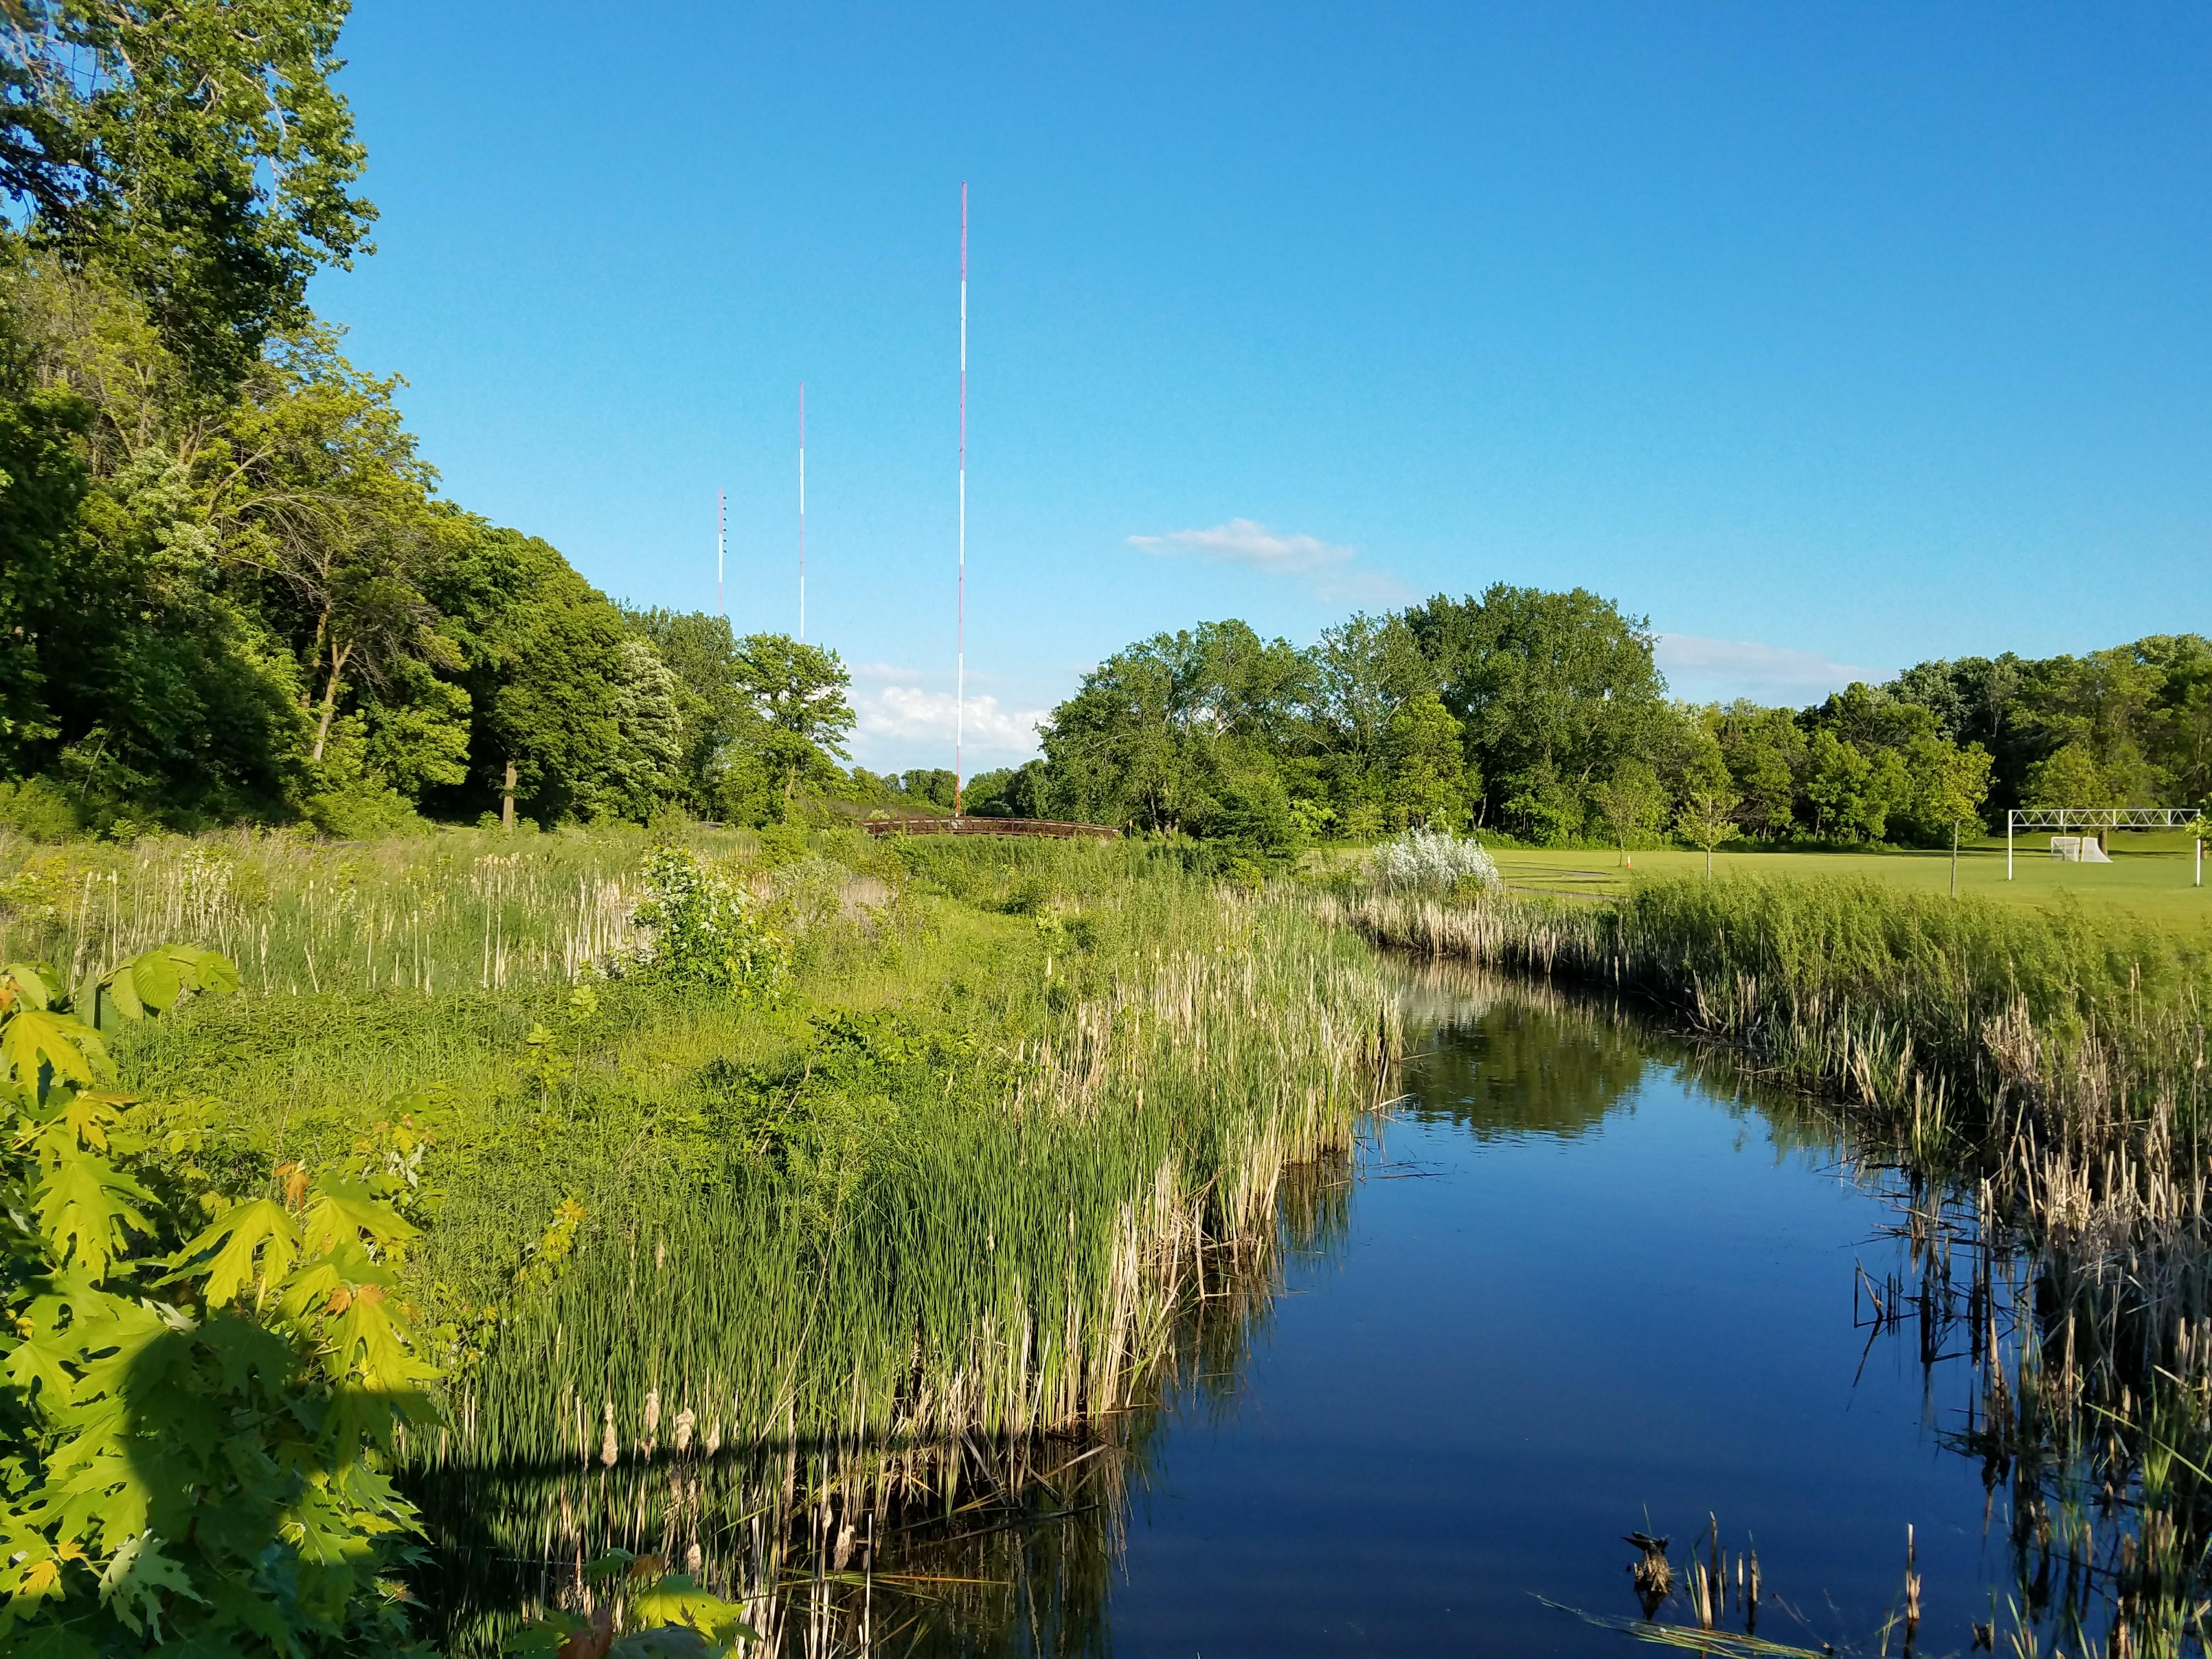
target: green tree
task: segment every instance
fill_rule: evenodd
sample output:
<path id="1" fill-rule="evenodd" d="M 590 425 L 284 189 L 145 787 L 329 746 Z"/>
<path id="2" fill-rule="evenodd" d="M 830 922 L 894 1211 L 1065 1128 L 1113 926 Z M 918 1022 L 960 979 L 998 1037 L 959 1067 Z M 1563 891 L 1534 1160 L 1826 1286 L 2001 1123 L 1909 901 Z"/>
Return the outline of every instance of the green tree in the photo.
<path id="1" fill-rule="evenodd" d="M 1477 599 L 1437 597 L 1406 618 L 1443 685 L 1443 700 L 1464 726 L 1470 753 L 1492 795 L 1539 804 L 1550 819 L 1579 810 L 1579 792 L 1625 755 L 1652 756 L 1671 724 L 1647 622 L 1581 588 L 1560 594 L 1498 584 Z"/>
<path id="2" fill-rule="evenodd" d="M 1878 839 L 1887 822 L 1887 811 L 1873 761 L 1863 750 L 1838 737 L 1834 731 L 1824 726 L 1815 730 L 1808 739 L 1804 793 L 1813 811 L 1816 834 L 1838 839 Z"/>
<path id="3" fill-rule="evenodd" d="M 28 218 L 28 237 L 82 266 L 102 266 L 129 285 L 201 387 L 226 387 L 252 364 L 269 333 L 304 321 L 307 280 L 322 265 L 344 264 L 364 243 L 374 210 L 351 191 L 364 161 L 346 103 L 331 83 L 345 0 L 13 0 L 0 39 L 0 186 Z"/>
<path id="4" fill-rule="evenodd" d="M 1466 817 L 1463 738 L 1460 725 L 1433 691 L 1420 691 L 1406 698 L 1390 719 L 1383 758 L 1387 771 L 1389 808 L 1394 823 L 1401 828 L 1416 824 L 1434 828 L 1462 826 Z"/>
<path id="5" fill-rule="evenodd" d="M 745 817 L 726 811 L 731 798 L 724 774 L 740 760 L 738 751 L 759 748 L 760 717 L 742 681 L 738 641 L 725 617 L 625 607 L 623 617 L 672 673 L 677 711 L 681 726 L 678 771 L 681 802 L 690 811 L 704 817 Z"/>
<path id="6" fill-rule="evenodd" d="M 1627 863 L 1628 840 L 1656 832 L 1666 823 L 1671 802 L 1668 791 L 1650 762 L 1632 755 L 1616 762 L 1609 775 L 1592 786 L 1589 793 L 1593 804 L 1615 836 L 1623 865 Z"/>
<path id="7" fill-rule="evenodd" d="M 1788 709 L 1763 708 L 1741 700 L 1720 713 L 1713 726 L 1736 790 L 1741 797 L 1741 822 L 1752 830 L 1771 836 L 1788 832 L 1794 826 L 1802 776 L 1807 767 L 1808 744 L 1805 734 Z"/>
<path id="8" fill-rule="evenodd" d="M 2157 793 L 2157 776 L 2144 750 L 2154 739 L 2154 710 L 2164 685 L 2164 672 L 2134 645 L 2097 652 L 2082 658 L 2060 657 L 2038 665 L 2025 702 L 2037 733 L 2045 745 L 2045 760 L 2031 769 L 2031 776 L 2067 749 L 2078 749 L 2092 761 L 2109 801 L 2096 804 L 2148 804 Z"/>
<path id="9" fill-rule="evenodd" d="M 835 652 L 799 642 L 783 634 L 749 635 L 738 642 L 736 653 L 737 683 L 759 720 L 759 747 L 769 773 L 781 780 L 783 801 L 787 807 L 800 781 L 828 782 L 835 773 L 831 760 L 848 757 L 843 744 L 857 721 L 849 701 L 850 675 Z"/>
<path id="10" fill-rule="evenodd" d="M 1741 803 L 1717 742 L 1708 732 L 1694 748 L 1684 772 L 1676 823 L 1679 833 L 1705 854 L 1705 874 L 1711 876 L 1713 854 L 1717 846 L 1736 838 L 1741 833 L 1736 816 Z"/>
<path id="11" fill-rule="evenodd" d="M 1315 794 L 1327 793 L 1333 805 L 1324 809 L 1340 819 L 1364 805 L 1375 809 L 1377 825 L 1389 788 L 1384 775 L 1392 735 L 1392 721 L 1411 698 L 1438 690 L 1436 673 L 1404 617 L 1358 615 L 1323 632 L 1311 653 L 1312 720 L 1318 768 Z"/>
<path id="12" fill-rule="evenodd" d="M 1917 746 L 1908 759 L 1913 792 L 1910 811 L 1921 824 L 1947 829 L 1950 838 L 1950 885 L 1952 896 L 1956 896 L 1960 826 L 1976 817 L 1989 794 L 1991 769 L 1990 757 L 1978 742 L 1961 747 L 1933 737 Z"/>
<path id="13" fill-rule="evenodd" d="M 1217 833 L 1233 775 L 1280 769 L 1309 743 L 1312 672 L 1310 660 L 1283 641 L 1263 641 L 1247 624 L 1231 620 L 1132 644 L 1087 673 L 1075 694 L 1055 708 L 1041 733 L 1054 795 L 1071 815 L 1092 821 L 1203 836 Z"/>
<path id="14" fill-rule="evenodd" d="M 547 544 L 454 511 L 438 521 L 443 552 L 434 595 L 461 659 L 460 679 L 476 712 L 471 732 L 470 772 L 478 802 L 507 795 L 542 823 L 568 817 L 645 819 L 682 789 L 683 725 L 674 677 L 617 610 Z M 469 816 L 465 802 L 447 797 L 447 809 Z"/>
<path id="15" fill-rule="evenodd" d="M 2064 743 L 2048 757 L 2028 769 L 2024 804 L 2033 806 L 2102 807 L 2120 805 L 2120 790 L 2107 777 L 2087 741 Z"/>

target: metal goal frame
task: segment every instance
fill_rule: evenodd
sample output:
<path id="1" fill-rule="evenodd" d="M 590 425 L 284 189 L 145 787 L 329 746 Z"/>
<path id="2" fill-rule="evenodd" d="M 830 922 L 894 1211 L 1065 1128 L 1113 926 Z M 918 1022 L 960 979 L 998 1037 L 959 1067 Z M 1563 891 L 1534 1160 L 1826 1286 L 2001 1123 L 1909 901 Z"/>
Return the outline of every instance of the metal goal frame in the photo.
<path id="1" fill-rule="evenodd" d="M 2123 806 L 2119 807 L 2043 807 L 2008 809 L 2007 826 L 2007 880 L 2014 879 L 2014 836 L 2017 830 L 2049 830 L 2063 832 L 2069 829 L 2120 829 L 2143 830 L 2199 828 L 2195 842 L 2194 885 L 2203 885 L 2203 839 L 2202 830 L 2204 814 L 2193 808 Z"/>

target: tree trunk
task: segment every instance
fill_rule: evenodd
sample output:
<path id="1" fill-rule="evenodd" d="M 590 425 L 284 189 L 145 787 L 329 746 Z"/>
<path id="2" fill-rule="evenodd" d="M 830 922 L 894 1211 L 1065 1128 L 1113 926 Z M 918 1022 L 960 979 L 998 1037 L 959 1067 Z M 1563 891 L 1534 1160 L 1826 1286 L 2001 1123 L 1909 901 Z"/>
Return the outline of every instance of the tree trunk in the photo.
<path id="1" fill-rule="evenodd" d="M 518 781 L 518 768 L 511 758 L 506 762 L 502 789 L 502 802 L 501 820 L 502 830 L 510 833 L 515 829 L 515 795 Z"/>
<path id="2" fill-rule="evenodd" d="M 350 655 L 350 646 L 340 650 L 333 644 L 330 670 L 321 705 L 316 737 L 312 753 L 312 760 L 319 765 L 324 757 L 329 732 L 334 718 L 335 700 L 344 665 Z"/>
<path id="3" fill-rule="evenodd" d="M 1954 822 L 1953 828 L 1950 866 L 1950 895 L 1954 900 L 1957 896 L 1959 832 L 1957 823 Z"/>
<path id="4" fill-rule="evenodd" d="M 1712 873 L 1712 864 L 1714 844 L 1710 842 L 1705 847 L 1705 876 L 1710 878 Z"/>

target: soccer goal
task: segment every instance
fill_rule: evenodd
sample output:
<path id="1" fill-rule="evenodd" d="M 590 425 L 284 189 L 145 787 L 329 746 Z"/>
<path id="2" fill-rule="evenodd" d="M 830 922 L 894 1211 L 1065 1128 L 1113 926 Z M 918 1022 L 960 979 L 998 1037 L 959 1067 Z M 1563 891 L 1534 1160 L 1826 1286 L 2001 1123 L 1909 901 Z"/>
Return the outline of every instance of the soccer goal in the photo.
<path id="1" fill-rule="evenodd" d="M 2009 809 L 2007 827 L 2007 879 L 2014 879 L 2015 836 L 2021 830 L 2051 830 L 2050 857 L 2072 862 L 2110 863 L 2100 834 L 2082 834 L 2081 830 L 2199 829 L 2194 842 L 2193 884 L 2203 885 L 2203 840 L 2201 813 L 2191 808 L 2124 807 L 2039 807 Z"/>
<path id="2" fill-rule="evenodd" d="M 2053 836 L 2050 842 L 2050 854 L 2052 859 L 2072 862 L 2111 863 L 2111 860 L 2095 837 L 2079 836 Z"/>

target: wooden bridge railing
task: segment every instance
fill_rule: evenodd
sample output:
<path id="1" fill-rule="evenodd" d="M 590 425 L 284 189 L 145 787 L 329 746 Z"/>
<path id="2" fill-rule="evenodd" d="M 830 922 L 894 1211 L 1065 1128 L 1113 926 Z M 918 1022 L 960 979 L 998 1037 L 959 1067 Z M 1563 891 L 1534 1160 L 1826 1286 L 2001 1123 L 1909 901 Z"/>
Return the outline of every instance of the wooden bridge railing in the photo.
<path id="1" fill-rule="evenodd" d="M 945 817 L 916 815 L 864 819 L 858 826 L 873 836 L 897 834 L 917 835 L 1020 836 L 1060 838 L 1117 839 L 1121 831 L 1109 826 L 1061 821 L 982 817 Z"/>

